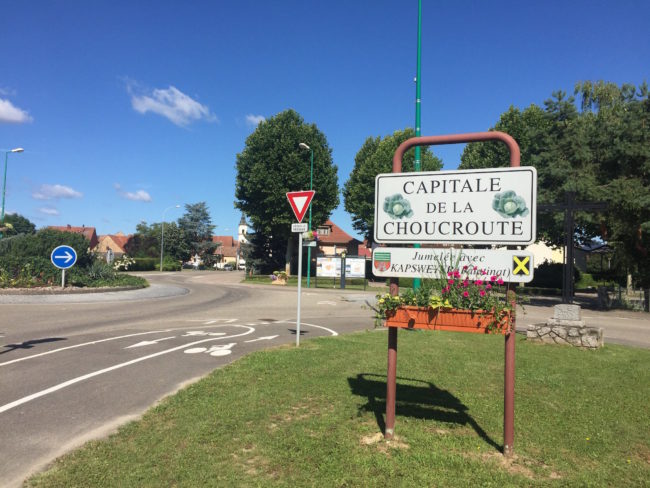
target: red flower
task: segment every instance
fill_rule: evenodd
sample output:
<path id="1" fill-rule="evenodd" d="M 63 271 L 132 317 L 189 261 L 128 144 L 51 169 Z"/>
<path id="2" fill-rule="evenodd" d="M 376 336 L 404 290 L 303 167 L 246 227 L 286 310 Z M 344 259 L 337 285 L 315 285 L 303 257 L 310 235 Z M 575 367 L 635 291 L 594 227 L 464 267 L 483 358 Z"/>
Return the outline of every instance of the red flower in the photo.
<path id="1" fill-rule="evenodd" d="M 483 283 L 483 281 L 481 280 L 476 280 L 475 284 L 478 285 L 482 285 Z"/>
<path id="2" fill-rule="evenodd" d="M 470 292 L 467 291 L 463 292 L 463 297 L 467 298 L 468 296 L 469 298 L 469 293 Z"/>
<path id="3" fill-rule="evenodd" d="M 497 284 L 502 285 L 504 282 L 502 278 L 500 278 L 497 280 Z"/>
<path id="4" fill-rule="evenodd" d="M 497 280 L 497 276 L 492 275 L 490 278 L 490 282 L 491 281 L 493 282 Z"/>
<path id="5" fill-rule="evenodd" d="M 488 290 L 490 290 L 492 287 L 492 285 L 488 283 L 485 288 Z"/>
<path id="6" fill-rule="evenodd" d="M 486 291 L 485 290 L 481 290 L 479 293 L 480 296 L 483 297 L 486 295 Z"/>
<path id="7" fill-rule="evenodd" d="M 449 285 L 454 284 L 454 280 L 453 279 L 449 279 L 448 282 Z"/>

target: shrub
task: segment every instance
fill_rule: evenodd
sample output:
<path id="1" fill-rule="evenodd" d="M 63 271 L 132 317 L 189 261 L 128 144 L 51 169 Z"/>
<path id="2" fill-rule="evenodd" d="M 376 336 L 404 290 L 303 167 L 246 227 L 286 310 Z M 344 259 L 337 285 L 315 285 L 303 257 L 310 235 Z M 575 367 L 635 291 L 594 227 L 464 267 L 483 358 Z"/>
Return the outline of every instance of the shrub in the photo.
<path id="1" fill-rule="evenodd" d="M 159 259 L 155 258 L 134 258 L 134 263 L 129 267 L 129 271 L 153 271 L 159 268 L 159 263 L 160 263 Z"/>
<path id="2" fill-rule="evenodd" d="M 544 262 L 534 270 L 534 277 L 530 285 L 531 287 L 554 288 L 562 288 L 564 267 L 563 263 L 556 263 Z M 580 279 L 580 271 L 574 267 L 574 283 L 578 283 Z"/>

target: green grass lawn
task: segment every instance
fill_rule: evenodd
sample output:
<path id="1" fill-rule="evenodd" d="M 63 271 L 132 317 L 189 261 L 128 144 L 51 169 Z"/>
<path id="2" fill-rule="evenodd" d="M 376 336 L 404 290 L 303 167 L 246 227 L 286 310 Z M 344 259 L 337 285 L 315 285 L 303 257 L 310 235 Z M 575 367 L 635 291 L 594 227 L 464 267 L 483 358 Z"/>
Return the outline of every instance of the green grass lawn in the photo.
<path id="1" fill-rule="evenodd" d="M 377 331 L 304 341 L 298 349 L 289 346 L 253 354 L 215 372 L 149 411 L 141 421 L 130 423 L 108 439 L 91 443 L 56 462 L 51 470 L 30 480 L 27 485 L 67 487 L 330 486 L 453 486 L 646 486 L 650 477 L 650 351 L 613 345 L 594 351 L 527 343 L 522 337 L 517 340 L 516 366 L 515 457 L 506 461 L 501 454 L 503 419 L 503 337 L 420 331 L 399 333 L 396 438 L 388 443 L 382 439 L 385 407 L 386 333 Z"/>

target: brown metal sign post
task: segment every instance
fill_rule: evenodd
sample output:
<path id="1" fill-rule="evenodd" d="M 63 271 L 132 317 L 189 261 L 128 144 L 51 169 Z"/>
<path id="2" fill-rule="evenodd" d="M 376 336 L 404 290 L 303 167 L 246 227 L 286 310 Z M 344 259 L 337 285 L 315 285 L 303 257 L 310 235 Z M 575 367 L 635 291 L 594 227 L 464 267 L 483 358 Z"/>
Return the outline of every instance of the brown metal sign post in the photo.
<path id="1" fill-rule="evenodd" d="M 398 173 L 402 172 L 402 161 L 404 153 L 409 149 L 416 146 L 424 146 L 489 141 L 495 140 L 504 142 L 508 147 L 510 154 L 510 167 L 520 167 L 520 150 L 518 145 L 512 137 L 505 133 L 496 131 L 484 132 L 451 135 L 416 137 L 404 141 L 397 149 L 394 155 L 392 173 Z M 515 340 L 516 318 L 513 314 L 510 332 L 505 337 L 504 396 L 504 443 L 503 452 L 505 456 L 511 456 L 513 452 L 514 432 L 514 390 L 515 368 Z M 392 439 L 394 434 L 395 420 L 397 348 L 397 327 L 388 327 L 388 356 L 385 439 Z M 398 278 L 390 278 L 390 294 L 399 295 Z M 507 291 L 508 295 L 513 285 L 509 283 Z"/>

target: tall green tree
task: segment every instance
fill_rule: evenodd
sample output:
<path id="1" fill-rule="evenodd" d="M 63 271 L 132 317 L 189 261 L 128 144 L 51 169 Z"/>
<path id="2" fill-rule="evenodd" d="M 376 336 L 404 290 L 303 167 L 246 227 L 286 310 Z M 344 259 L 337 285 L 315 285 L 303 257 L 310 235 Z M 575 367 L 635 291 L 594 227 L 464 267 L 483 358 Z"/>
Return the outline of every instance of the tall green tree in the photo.
<path id="1" fill-rule="evenodd" d="M 588 81 L 576 84 L 573 97 L 557 90 L 544 104 L 543 110 L 533 105 L 521 112 L 511 107 L 493 128 L 512 134 L 519 143 L 522 151 L 522 164 L 535 166 L 538 173 L 538 203 L 562 203 L 568 191 L 575 192 L 577 201 L 606 201 L 609 205 L 607 212 L 577 212 L 575 234 L 578 241 L 588 241 L 596 237 L 603 237 L 617 252 L 617 259 L 628 264 L 641 286 L 650 287 L 650 166 L 650 106 L 647 83 L 637 87 L 627 84 L 619 86 L 613 83 Z M 461 168 L 507 166 L 507 160 L 486 144 L 469 144 L 461 157 Z M 538 236 L 555 245 L 562 245 L 564 241 L 563 213 L 538 212 Z"/>
<path id="2" fill-rule="evenodd" d="M 140 222 L 136 227 L 136 232 L 126 244 L 126 250 L 128 255 L 132 257 L 159 257 L 162 233 L 161 223 L 154 223 L 149 225 L 145 222 Z M 165 256 L 171 257 L 178 260 L 186 259 L 191 254 L 185 242 L 183 233 L 176 222 L 165 222 L 164 233 Z"/>
<path id="3" fill-rule="evenodd" d="M 197 254 L 207 266 L 213 261 L 213 252 L 219 245 L 211 240 L 215 226 L 212 222 L 206 202 L 200 202 L 195 204 L 185 204 L 185 214 L 178 219 L 178 226 L 182 233 L 185 245 L 184 249 L 186 254 L 182 255 L 182 259 L 186 260 Z"/>
<path id="4" fill-rule="evenodd" d="M 371 241 L 373 237 L 375 198 L 375 177 L 381 173 L 388 173 L 392 171 L 392 158 L 398 146 L 407 139 L 415 136 L 414 129 L 408 128 L 384 137 L 367 138 L 355 157 L 355 164 L 350 176 L 343 189 L 344 205 L 345 210 L 352 216 L 352 224 L 354 229 Z M 442 162 L 427 148 L 423 148 L 421 152 L 422 171 L 436 171 L 442 169 Z M 403 172 L 414 171 L 414 148 L 405 153 L 403 160 Z"/>
<path id="5" fill-rule="evenodd" d="M 236 199 L 235 206 L 246 214 L 254 231 L 250 241 L 256 249 L 251 251 L 260 261 L 267 263 L 260 271 L 276 270 L 289 263 L 294 254 L 294 242 L 296 238 L 291 231 L 291 224 L 296 221 L 286 197 L 286 192 L 310 189 L 310 151 L 299 148 L 299 143 L 306 143 L 313 151 L 313 188 L 316 192 L 312 204 L 312 224 L 314 228 L 326 221 L 334 208 L 339 204 L 337 168 L 332 159 L 331 150 L 324 134 L 313 124 L 309 124 L 294 110 L 289 109 L 261 122 L 253 133 L 247 138 L 244 150 L 236 157 Z"/>

